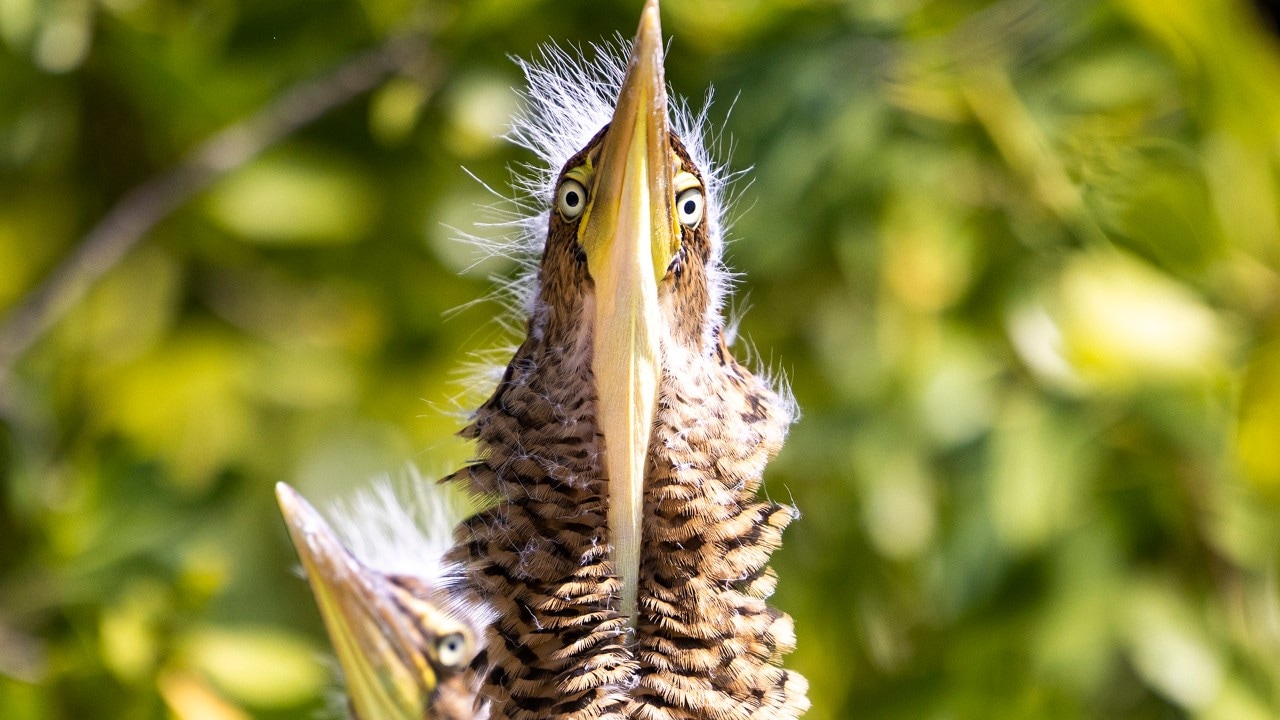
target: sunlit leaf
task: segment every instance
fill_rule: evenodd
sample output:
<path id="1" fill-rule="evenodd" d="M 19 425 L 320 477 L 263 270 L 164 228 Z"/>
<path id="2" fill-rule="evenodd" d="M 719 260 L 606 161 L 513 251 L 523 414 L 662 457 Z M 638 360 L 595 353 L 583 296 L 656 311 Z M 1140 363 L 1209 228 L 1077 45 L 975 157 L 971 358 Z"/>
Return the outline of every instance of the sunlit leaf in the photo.
<path id="1" fill-rule="evenodd" d="M 1275 498 L 1280 495 L 1280 342 L 1273 340 L 1256 349 L 1250 362 L 1241 391 L 1240 415 L 1237 433 L 1237 454 L 1245 474 L 1254 486 Z"/>
<path id="2" fill-rule="evenodd" d="M 251 408 L 246 403 L 247 360 L 237 342 L 206 328 L 187 330 L 156 351 L 125 366 L 105 379 L 92 395 L 92 415 L 103 428 L 135 439 L 144 449 L 166 459 L 181 484 L 200 487 L 229 462 L 247 451 L 253 421 Z"/>
<path id="3" fill-rule="evenodd" d="M 179 671 L 167 671 L 159 675 L 157 685 L 161 695 L 177 720 L 248 720 L 251 716 L 215 693 L 204 681 L 189 672 Z"/>
<path id="4" fill-rule="evenodd" d="M 194 633 L 184 641 L 184 654 L 191 667 L 207 677 L 217 689 L 231 698 L 251 706 L 263 708 L 279 708 L 298 704 L 315 695 L 326 681 L 327 672 L 319 662 L 316 648 L 294 635 L 270 628 L 257 627 L 253 628 L 211 628 Z"/>
<path id="5" fill-rule="evenodd" d="M 154 671 L 160 651 L 159 625 L 166 607 L 165 588 L 156 582 L 131 584 L 117 604 L 106 609 L 100 621 L 100 637 L 101 653 L 106 664 L 121 680 L 131 683 L 141 682 Z"/>
<path id="6" fill-rule="evenodd" d="M 1129 594 L 1124 630 L 1133 662 L 1144 679 L 1176 703 L 1190 710 L 1204 709 L 1216 700 L 1223 687 L 1225 670 L 1222 659 L 1198 619 L 1198 614 L 1166 586 L 1137 578 Z"/>
<path id="7" fill-rule="evenodd" d="M 1229 344 L 1227 332 L 1216 315 L 1188 289 L 1133 260 L 1120 255 L 1084 256 L 1068 267 L 1060 282 L 1061 324 L 1066 355 L 1076 371 L 1090 381 L 1101 385 L 1126 386 L 1151 380 L 1206 377 L 1223 369 Z"/>
<path id="8" fill-rule="evenodd" d="M 1091 468 L 1090 439 L 1083 428 L 1061 421 L 1045 406 L 1025 396 L 1014 396 L 1006 400 L 992 438 L 989 497 L 991 519 L 1001 540 L 1018 553 L 1037 549 L 1057 534 L 1075 523 L 1088 493 Z"/>
<path id="9" fill-rule="evenodd" d="M 250 241 L 272 244 L 346 243 L 364 239 L 376 217 L 378 203 L 364 177 L 349 165 L 324 158 L 296 153 L 278 153 L 267 157 L 232 174 L 211 191 L 206 203 L 210 216 L 227 230 Z"/>
<path id="10" fill-rule="evenodd" d="M 427 98 L 422 84 L 406 79 L 398 78 L 390 81 L 377 91 L 372 99 L 369 120 L 371 132 L 382 142 L 389 145 L 400 144 L 408 137 L 420 115 Z"/>

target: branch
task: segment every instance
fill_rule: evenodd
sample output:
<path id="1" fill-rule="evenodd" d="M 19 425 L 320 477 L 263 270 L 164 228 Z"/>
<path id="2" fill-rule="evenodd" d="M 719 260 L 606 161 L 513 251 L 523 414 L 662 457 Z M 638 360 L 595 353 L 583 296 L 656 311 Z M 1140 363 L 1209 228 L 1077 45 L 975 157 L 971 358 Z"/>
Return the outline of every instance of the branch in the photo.
<path id="1" fill-rule="evenodd" d="M 396 37 L 377 48 L 354 55 L 328 74 L 296 84 L 254 114 L 213 135 L 190 152 L 178 165 L 156 176 L 129 192 L 82 238 L 68 256 L 0 323 L 0 388 L 4 385 L 16 361 L 81 299 L 93 285 L 139 243 L 155 225 L 227 173 L 251 161 L 269 147 L 355 97 L 370 90 L 391 73 L 420 74 L 428 67 L 427 40 L 420 34 Z"/>

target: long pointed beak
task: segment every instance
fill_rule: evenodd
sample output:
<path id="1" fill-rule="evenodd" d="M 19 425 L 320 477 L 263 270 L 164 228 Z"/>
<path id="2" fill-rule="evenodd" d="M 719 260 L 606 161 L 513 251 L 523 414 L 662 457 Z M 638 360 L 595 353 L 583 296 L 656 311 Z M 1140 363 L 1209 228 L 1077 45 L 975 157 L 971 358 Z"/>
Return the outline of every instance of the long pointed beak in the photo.
<path id="1" fill-rule="evenodd" d="M 276 487 L 277 500 L 306 573 L 339 662 L 355 716 L 364 720 L 424 720 L 438 679 L 422 650 L 422 631 L 397 601 L 395 590 L 385 576 L 363 565 L 344 548 L 320 514 L 290 486 L 280 482 Z"/>
<path id="2" fill-rule="evenodd" d="M 658 286 L 680 244 L 674 210 L 672 157 L 669 141 L 661 32 L 657 0 L 649 0 L 644 8 L 615 111 L 600 152 L 591 199 L 579 236 L 594 283 L 595 311 L 593 368 L 598 400 L 598 421 L 605 439 L 605 460 L 609 486 L 608 518 L 614 550 L 614 565 L 622 586 L 622 613 L 635 622 L 644 474 L 661 370 Z"/>

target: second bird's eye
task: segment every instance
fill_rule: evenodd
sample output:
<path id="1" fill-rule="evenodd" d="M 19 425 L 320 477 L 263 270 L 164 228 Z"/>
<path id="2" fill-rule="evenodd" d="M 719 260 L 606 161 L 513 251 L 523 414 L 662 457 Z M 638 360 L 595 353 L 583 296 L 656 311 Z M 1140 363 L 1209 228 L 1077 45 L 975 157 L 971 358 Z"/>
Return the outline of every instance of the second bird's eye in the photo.
<path id="1" fill-rule="evenodd" d="M 700 188 L 695 187 L 686 189 L 679 194 L 676 200 L 677 217 L 682 224 L 689 227 L 696 227 L 702 218 L 704 211 L 704 197 Z"/>
<path id="2" fill-rule="evenodd" d="M 454 668 L 461 667 L 468 659 L 468 644 L 462 633 L 450 633 L 438 639 L 436 647 L 438 657 L 440 664 L 448 668 Z"/>
<path id="3" fill-rule="evenodd" d="M 565 179 L 557 189 L 556 200 L 556 208 L 562 216 L 570 220 L 577 219 L 585 211 L 587 196 L 586 191 L 583 185 L 574 179 Z"/>

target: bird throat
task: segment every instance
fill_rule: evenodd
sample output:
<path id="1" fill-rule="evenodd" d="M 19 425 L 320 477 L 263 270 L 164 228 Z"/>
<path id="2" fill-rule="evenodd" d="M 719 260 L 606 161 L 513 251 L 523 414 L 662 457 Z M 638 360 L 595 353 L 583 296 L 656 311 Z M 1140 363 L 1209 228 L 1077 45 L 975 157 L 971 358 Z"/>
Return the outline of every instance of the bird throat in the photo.
<path id="1" fill-rule="evenodd" d="M 659 343 L 656 337 L 656 285 L 632 287 L 633 297 L 596 298 L 597 317 L 613 317 L 613 322 L 625 325 L 626 333 L 620 337 L 596 338 L 593 349 L 593 371 L 598 383 L 604 378 L 610 387 L 607 392 L 597 389 L 597 416 L 604 440 L 604 473 L 608 481 L 608 522 L 613 547 L 612 560 L 621 585 L 620 612 L 634 628 L 637 605 L 644 496 L 644 479 L 661 372 Z M 636 318 L 635 313 L 652 314 L 651 318 Z"/>

